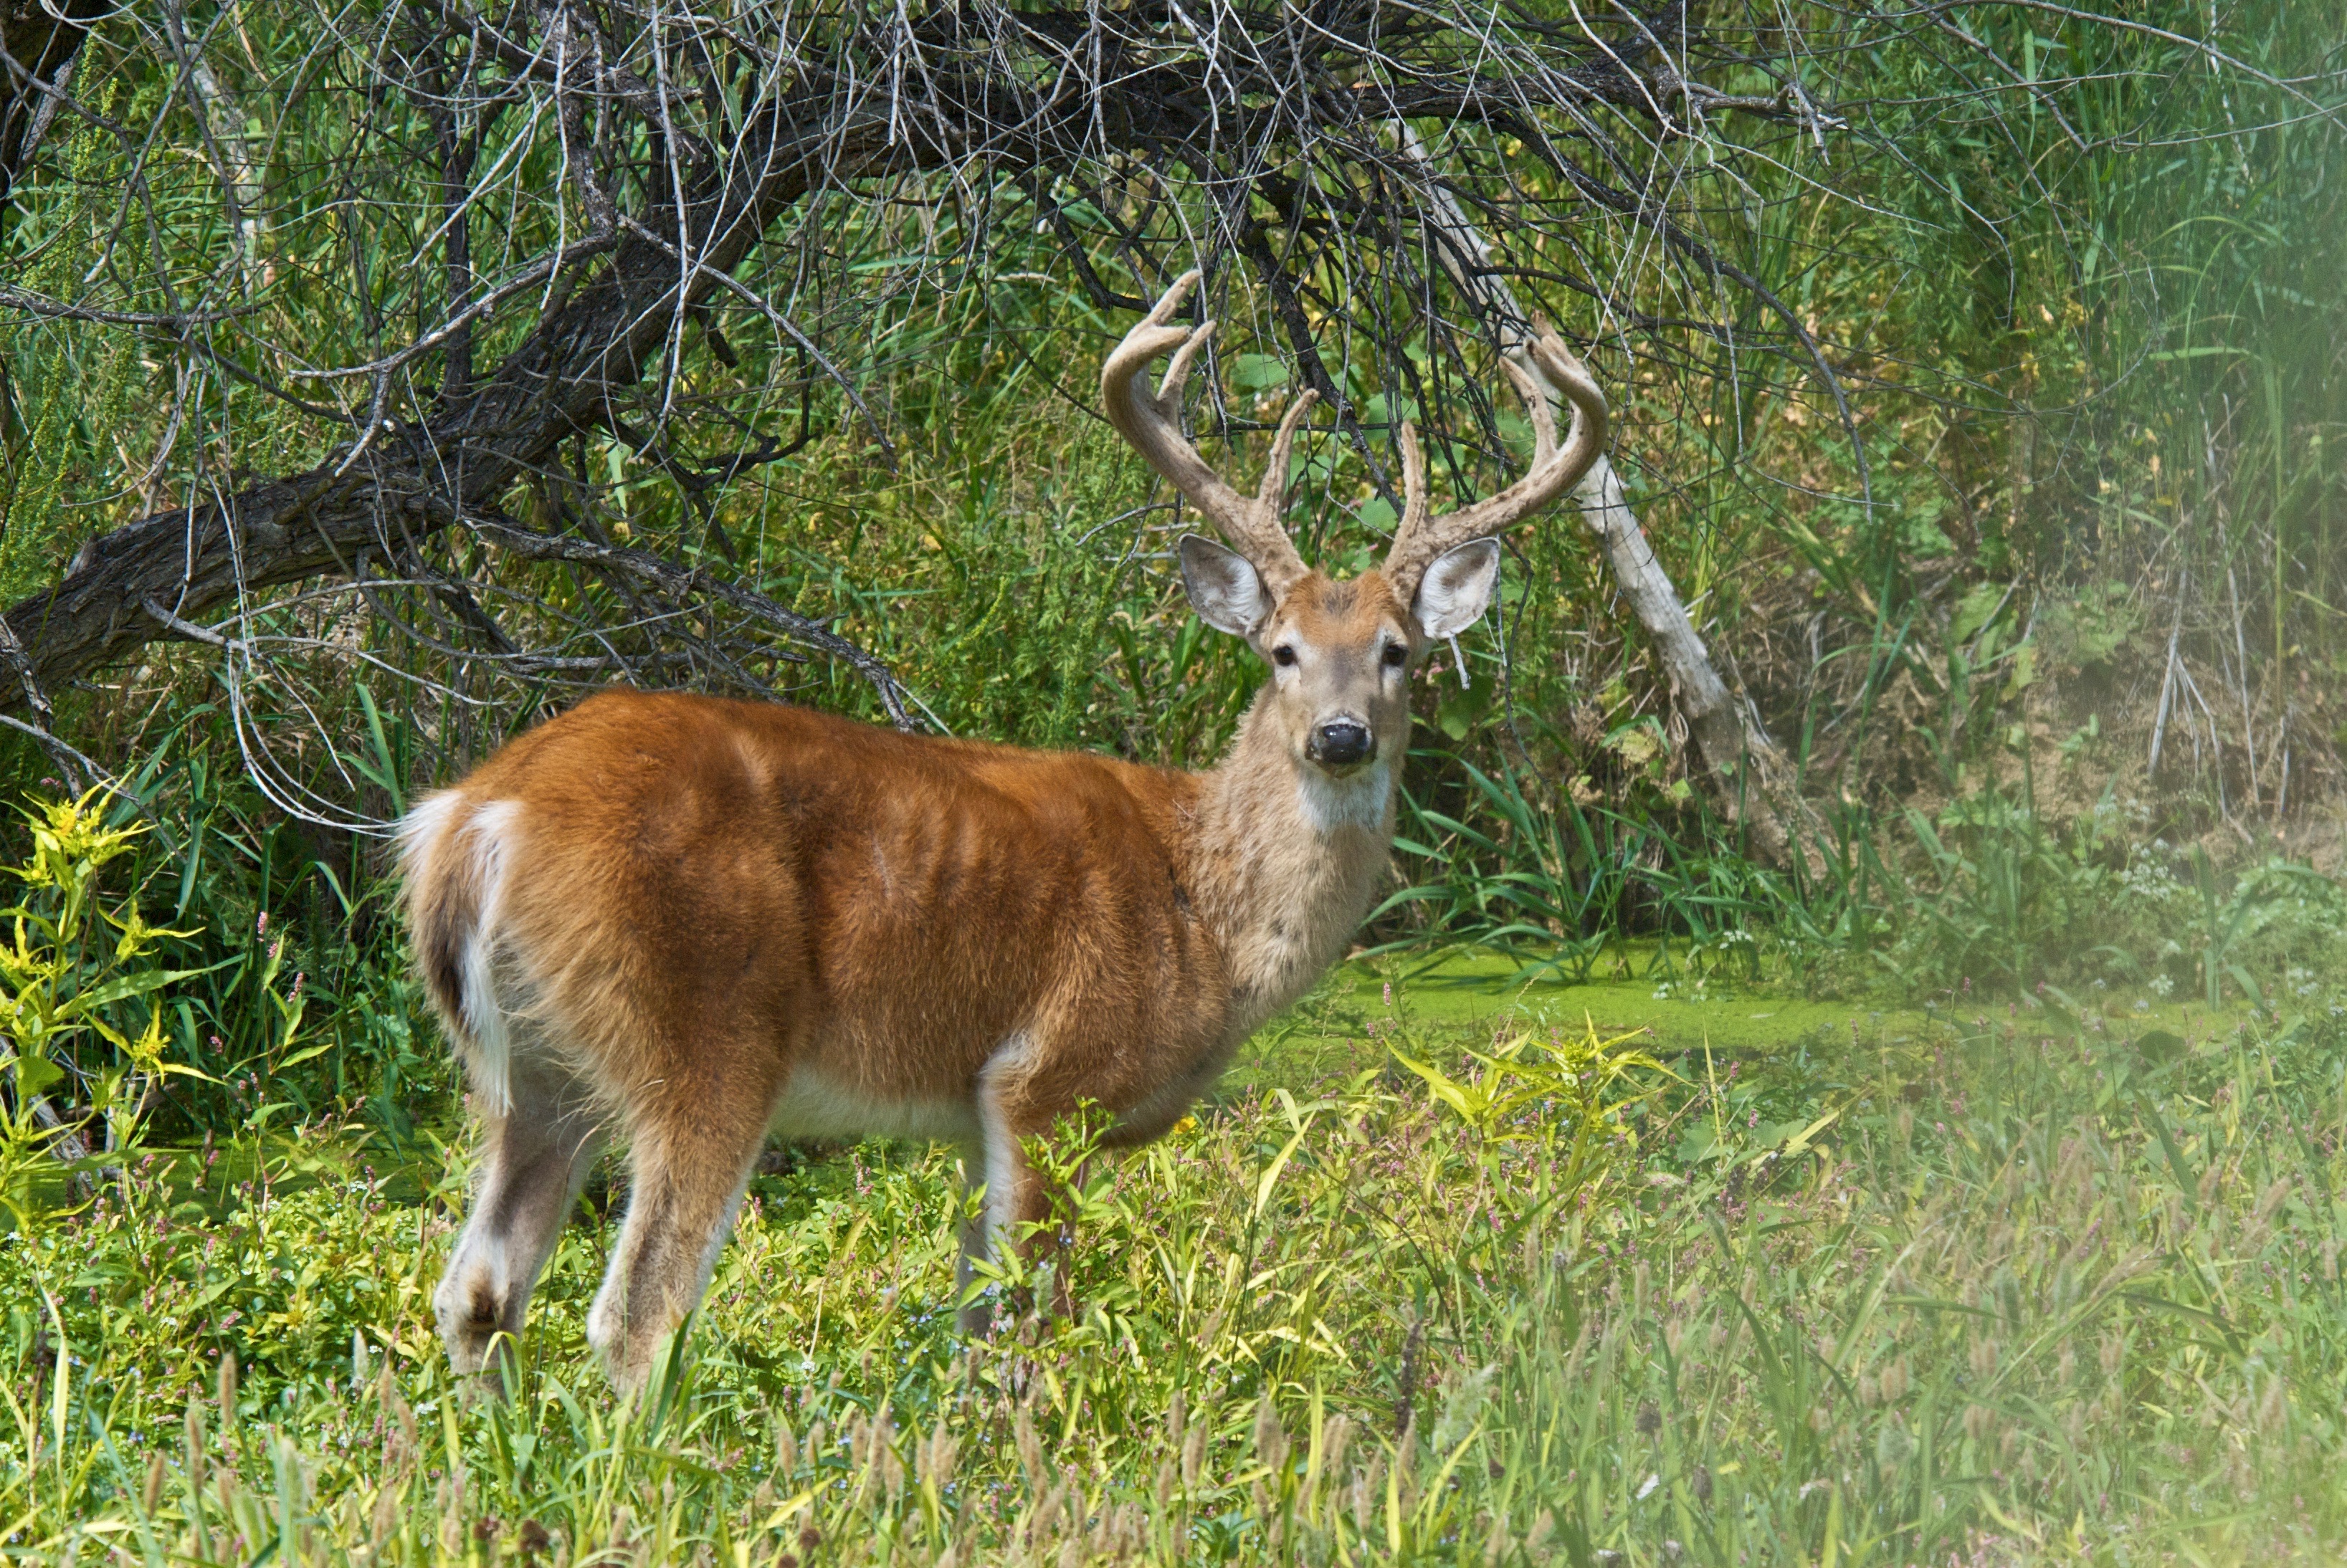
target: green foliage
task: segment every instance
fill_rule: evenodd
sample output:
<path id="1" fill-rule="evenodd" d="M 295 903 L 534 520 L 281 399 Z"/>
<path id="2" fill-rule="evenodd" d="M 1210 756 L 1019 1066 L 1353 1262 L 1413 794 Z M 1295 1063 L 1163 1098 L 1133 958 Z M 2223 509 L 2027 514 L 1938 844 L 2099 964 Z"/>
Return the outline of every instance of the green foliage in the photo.
<path id="1" fill-rule="evenodd" d="M 1753 929 L 1791 924 L 1794 891 L 1785 881 L 1707 840 L 1718 828 L 1697 818 L 1701 836 L 1691 849 L 1653 818 L 1614 807 L 1575 782 L 1551 803 L 1534 798 L 1539 783 L 1502 751 L 1489 772 L 1472 759 L 1422 753 L 1463 773 L 1470 787 L 1455 812 L 1409 795 L 1397 850 L 1407 871 L 1427 877 L 1392 894 L 1371 920 L 1409 909 L 1419 921 L 1387 944 L 1390 950 L 1426 946 L 1429 936 L 1511 954 L 1532 974 L 1585 981 L 1607 948 L 1631 931 L 1657 931 L 1698 950 L 1734 937 L 1754 963 Z M 1627 726 L 1608 739 L 1628 756 L 1646 759 L 1660 750 L 1645 726 Z M 1682 779 L 1665 799 L 1676 806 L 1692 792 Z"/>
<path id="2" fill-rule="evenodd" d="M 1629 1092 L 1642 1070 L 1659 1071 L 1659 1063 L 1629 1044 L 1644 1032 L 1601 1040 L 1593 1022 L 1584 1039 L 1541 1041 L 1535 1034 L 1520 1031 L 1501 1035 L 1489 1052 L 1470 1050 L 1465 1054 L 1472 1068 L 1460 1077 L 1395 1048 L 1395 1058 L 1426 1082 L 1433 1095 L 1490 1144 L 1528 1136 L 1568 1136 L 1573 1154 L 1564 1191 L 1578 1194 L 1586 1183 L 1574 1177 L 1597 1147 L 1614 1140 L 1623 1111 L 1659 1091 L 1659 1084 L 1639 1093 Z"/>
<path id="3" fill-rule="evenodd" d="M 123 798 L 143 799 L 149 826 L 123 869 L 151 904 L 170 911 L 159 949 L 183 974 L 161 999 L 161 1023 L 173 1059 L 200 1071 L 159 1108 L 167 1130 L 178 1136 L 221 1135 L 278 1120 L 302 1124 L 363 1108 L 366 1120 L 399 1143 L 451 1103 L 454 1069 L 424 1015 L 391 907 L 397 890 L 382 877 L 379 844 L 291 820 L 253 786 L 227 717 L 204 704 L 179 710 L 169 730 L 143 738 L 143 762 Z M 395 800 L 405 768 L 390 738 L 371 743 L 363 692 L 348 703 L 362 742 L 350 748 L 354 767 L 384 773 Z"/>
<path id="4" fill-rule="evenodd" d="M 134 895 L 108 903 L 99 885 L 102 869 L 130 852 L 140 829 L 109 825 L 100 791 L 94 789 L 75 801 L 49 803 L 29 813 L 32 853 L 6 872 L 24 887 L 22 901 L 0 912 L 13 926 L 12 940 L 0 947 L 0 981 L 7 1019 L 0 1054 L 8 1096 L 0 1115 L 0 1197 L 21 1233 L 43 1226 L 65 1167 L 57 1157 L 71 1141 L 101 1128 L 105 1150 L 135 1148 L 149 1096 L 170 1076 L 201 1077 L 184 1064 L 166 1061 L 159 992 L 190 977 L 158 962 L 161 939 L 187 934 L 149 928 Z"/>
<path id="5" fill-rule="evenodd" d="M 2276 857 L 2221 873 L 2200 845 L 2188 850 L 2133 837 L 2109 790 L 2094 809 L 2065 826 L 2050 823 L 2023 799 L 1993 788 L 1954 800 L 1933 818 L 1910 810 L 1911 830 L 1926 853 L 1934 882 L 1888 912 L 1897 923 L 1874 958 L 1910 995 L 1980 982 L 2003 993 L 2088 982 L 2147 983 L 2164 996 L 2180 986 L 2201 993 L 2212 1011 L 2236 996 L 2262 1008 L 2278 1006 L 2285 991 L 2306 994 L 2311 975 L 2334 965 L 2347 947 L 2347 890 L 2305 865 Z"/>
<path id="6" fill-rule="evenodd" d="M 2120 934 L 2112 929 L 2119 875 L 2111 869 L 2090 817 L 2076 831 L 2063 835 L 1998 790 L 1991 789 L 1952 802 L 1935 821 L 1911 809 L 1907 820 L 1939 882 L 1936 891 L 1917 900 L 1914 919 L 1889 960 L 1895 969 L 1904 955 L 1929 967 L 1928 979 L 1946 985 L 1970 976 L 1988 982 L 2000 991 L 2020 990 L 2104 938 Z M 1910 968 L 1901 976 L 1912 983 L 1928 976 Z"/>

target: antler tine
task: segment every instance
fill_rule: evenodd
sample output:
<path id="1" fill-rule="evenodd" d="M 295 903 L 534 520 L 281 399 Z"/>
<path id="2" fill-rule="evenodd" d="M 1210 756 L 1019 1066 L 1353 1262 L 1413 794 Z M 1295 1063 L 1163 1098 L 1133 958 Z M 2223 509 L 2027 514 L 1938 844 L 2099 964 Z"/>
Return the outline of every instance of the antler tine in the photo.
<path id="1" fill-rule="evenodd" d="M 1403 463 L 1404 489 L 1404 508 L 1397 533 L 1398 539 L 1410 535 L 1424 527 L 1430 505 L 1427 484 L 1424 455 L 1413 422 L 1406 421 L 1399 426 L 1399 436 Z"/>
<path id="2" fill-rule="evenodd" d="M 1289 407 L 1274 439 L 1269 460 L 1259 486 L 1256 501 L 1257 509 L 1266 509 L 1276 525 L 1284 507 L 1288 483 L 1290 460 L 1295 432 L 1317 400 L 1317 391 L 1307 388 Z"/>
<path id="3" fill-rule="evenodd" d="M 1192 363 L 1214 334 L 1218 323 L 1209 320 L 1189 333 L 1176 350 L 1162 379 L 1154 400 L 1161 412 L 1178 425 L 1182 394 Z"/>
<path id="4" fill-rule="evenodd" d="M 1201 276 L 1195 270 L 1181 276 L 1110 354 L 1102 366 L 1102 395 L 1109 420 L 1155 471 L 1203 512 L 1233 547 L 1251 562 L 1276 596 L 1308 570 L 1279 522 L 1287 457 L 1296 426 L 1314 401 L 1309 392 L 1290 409 L 1276 440 L 1272 467 L 1255 499 L 1245 498 L 1215 473 L 1180 431 L 1180 393 L 1190 365 L 1215 327 L 1211 321 L 1194 331 L 1168 324 Z M 1160 388 L 1153 392 L 1146 384 L 1148 364 L 1169 349 L 1176 351 Z"/>
<path id="5" fill-rule="evenodd" d="M 1525 403 L 1533 426 L 1536 448 L 1531 468 L 1517 481 L 1497 494 L 1452 513 L 1427 518 L 1421 503 L 1407 510 L 1383 570 L 1403 600 L 1411 599 L 1427 567 L 1440 555 L 1470 541 L 1500 533 L 1558 499 L 1581 479 L 1604 451 L 1609 419 L 1606 401 L 1594 379 L 1559 337 L 1544 331 L 1528 346 L 1537 367 L 1573 407 L 1570 431 L 1561 450 L 1556 443 L 1554 417 L 1537 379 L 1512 357 L 1501 362 Z M 1405 460 L 1408 463 L 1416 446 L 1414 433 L 1406 433 Z"/>
<path id="6" fill-rule="evenodd" d="M 1584 416 L 1593 423 L 1592 453 L 1583 463 L 1583 472 L 1595 461 L 1596 453 L 1603 450 L 1611 416 L 1604 392 L 1585 366 L 1558 335 L 1544 331 L 1532 345 L 1532 352 L 1550 380 L 1574 407 L 1573 439 L 1579 440 Z"/>
<path id="7" fill-rule="evenodd" d="M 1535 447 L 1532 467 L 1535 471 L 1553 459 L 1556 451 L 1553 411 L 1537 379 L 1517 361 L 1510 359 L 1502 361 L 1503 368 L 1524 404 L 1534 431 Z"/>

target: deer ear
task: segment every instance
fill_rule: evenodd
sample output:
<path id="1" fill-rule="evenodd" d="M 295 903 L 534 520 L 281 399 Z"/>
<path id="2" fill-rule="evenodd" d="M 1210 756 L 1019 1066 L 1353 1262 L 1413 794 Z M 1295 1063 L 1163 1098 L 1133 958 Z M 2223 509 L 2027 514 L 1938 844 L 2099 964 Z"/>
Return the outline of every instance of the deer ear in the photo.
<path id="1" fill-rule="evenodd" d="M 1179 538 L 1178 554 L 1186 594 L 1195 612 L 1210 626 L 1243 637 L 1251 636 L 1269 616 L 1273 606 L 1257 570 L 1243 556 L 1196 534 L 1184 534 Z"/>
<path id="2" fill-rule="evenodd" d="M 1483 616 L 1497 583 L 1501 555 L 1498 543 L 1488 538 L 1471 541 L 1442 554 L 1428 566 L 1415 596 L 1412 613 L 1429 639 L 1453 637 Z"/>

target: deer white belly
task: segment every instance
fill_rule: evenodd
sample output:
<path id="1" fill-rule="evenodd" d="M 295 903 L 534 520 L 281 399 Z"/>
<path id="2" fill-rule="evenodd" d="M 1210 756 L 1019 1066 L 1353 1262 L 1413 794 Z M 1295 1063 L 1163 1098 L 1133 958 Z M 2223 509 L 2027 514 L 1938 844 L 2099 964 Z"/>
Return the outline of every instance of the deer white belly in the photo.
<path id="1" fill-rule="evenodd" d="M 878 1095 L 815 1067 L 802 1065 L 793 1073 L 769 1122 L 773 1135 L 787 1138 L 842 1138 L 881 1137 L 976 1143 L 981 1131 L 977 1106 L 963 1098 L 908 1097 Z"/>

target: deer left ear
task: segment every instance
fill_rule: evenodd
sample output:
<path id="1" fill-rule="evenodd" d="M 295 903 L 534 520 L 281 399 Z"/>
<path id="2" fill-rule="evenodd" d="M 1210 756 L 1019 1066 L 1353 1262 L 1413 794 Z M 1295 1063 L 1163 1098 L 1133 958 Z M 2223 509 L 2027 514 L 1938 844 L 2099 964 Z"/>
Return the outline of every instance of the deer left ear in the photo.
<path id="1" fill-rule="evenodd" d="M 1428 566 L 1415 596 L 1411 612 L 1430 641 L 1454 636 L 1478 621 L 1484 614 L 1497 583 L 1501 555 L 1497 542 L 1487 538 L 1468 542 L 1440 555 Z"/>

